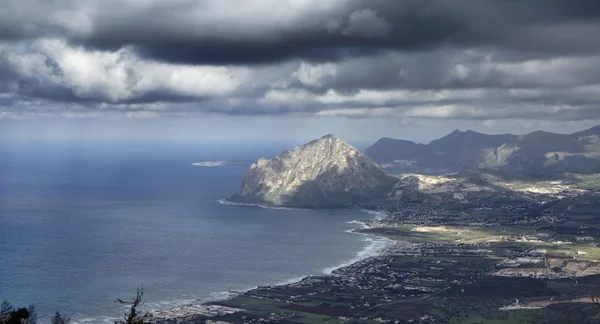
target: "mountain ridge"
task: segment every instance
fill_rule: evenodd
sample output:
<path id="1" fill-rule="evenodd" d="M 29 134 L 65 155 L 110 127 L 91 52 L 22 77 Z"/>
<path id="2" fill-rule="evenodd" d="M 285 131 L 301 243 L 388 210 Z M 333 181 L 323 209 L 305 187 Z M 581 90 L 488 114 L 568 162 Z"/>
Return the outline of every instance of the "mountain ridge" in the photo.
<path id="1" fill-rule="evenodd" d="M 451 171 L 457 171 L 478 168 L 488 168 L 521 173 L 554 173 L 559 172 L 592 173 L 600 171 L 600 125 L 582 131 L 569 134 L 559 134 L 542 131 L 537 131 L 522 135 L 505 134 L 489 135 L 468 130 L 463 132 L 458 130 L 427 144 L 418 144 L 414 142 L 402 139 L 398 140 L 384 137 L 365 150 L 365 153 L 378 163 L 409 162 L 415 168 L 439 168 Z"/>

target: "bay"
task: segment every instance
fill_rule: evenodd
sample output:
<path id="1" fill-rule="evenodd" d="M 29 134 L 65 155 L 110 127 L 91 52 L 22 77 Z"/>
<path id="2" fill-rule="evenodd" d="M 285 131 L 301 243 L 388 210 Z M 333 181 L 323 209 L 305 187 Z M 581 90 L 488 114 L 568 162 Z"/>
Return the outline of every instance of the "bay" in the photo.
<path id="1" fill-rule="evenodd" d="M 56 311 L 65 312 L 77 322 L 108 323 L 122 315 L 124 307 L 113 302 L 118 298 L 125 300 L 134 296 L 137 288 L 143 285 L 145 292 L 145 309 L 152 310 L 225 297 L 230 290 L 245 290 L 259 285 L 276 284 L 313 274 L 321 274 L 339 265 L 364 256 L 376 249 L 381 242 L 369 237 L 348 232 L 360 226 L 350 221 L 371 217 L 363 212 L 347 210 L 292 210 L 224 205 L 219 200 L 237 191 L 248 167 L 196 167 L 191 162 L 211 160 L 253 160 L 261 156 L 273 156 L 283 149 L 283 144 L 253 146 L 233 144 L 207 145 L 172 143 L 28 143 L 0 148 L 0 300 L 6 300 L 17 306 L 36 305 L 41 321 L 46 321 Z"/>

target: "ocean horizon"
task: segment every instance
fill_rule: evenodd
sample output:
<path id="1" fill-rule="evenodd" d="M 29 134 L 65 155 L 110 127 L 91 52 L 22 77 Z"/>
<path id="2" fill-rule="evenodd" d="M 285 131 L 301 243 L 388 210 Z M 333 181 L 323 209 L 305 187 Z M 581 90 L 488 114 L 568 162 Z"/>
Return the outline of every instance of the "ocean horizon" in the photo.
<path id="1" fill-rule="evenodd" d="M 248 168 L 239 166 L 207 167 L 193 166 L 192 162 L 218 160 L 254 160 L 261 156 L 274 156 L 283 149 L 278 145 L 241 150 L 233 148 L 150 144 L 142 149 L 131 143 L 93 148 L 54 143 L 19 147 L 2 147 L 0 162 L 0 248 L 2 252 L 0 274 L 0 301 L 6 300 L 17 306 L 35 305 L 42 323 L 56 311 L 65 312 L 76 323 L 110 323 L 121 316 L 126 307 L 113 302 L 117 299 L 132 299 L 137 288 L 144 286 L 146 303 L 142 309 L 150 311 L 227 298 L 234 291 L 245 291 L 259 286 L 289 283 L 310 275 L 322 275 L 372 255 L 389 244 L 385 239 L 352 232 L 365 225 L 359 221 L 377 216 L 357 210 L 307 210 L 279 209 L 223 204 L 221 200 L 238 189 Z"/>

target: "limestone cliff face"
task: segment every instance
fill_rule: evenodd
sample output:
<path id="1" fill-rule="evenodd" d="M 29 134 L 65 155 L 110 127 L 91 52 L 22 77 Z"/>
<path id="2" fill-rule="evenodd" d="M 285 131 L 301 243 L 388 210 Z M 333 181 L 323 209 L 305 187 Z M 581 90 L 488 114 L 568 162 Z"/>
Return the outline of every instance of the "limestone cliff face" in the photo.
<path id="1" fill-rule="evenodd" d="M 332 135 L 327 135 L 309 143 L 284 152 L 278 156 L 269 160 L 262 158 L 252 164 L 239 192 L 229 197 L 232 201 L 251 203 L 263 203 L 268 205 L 313 208 L 349 206 L 385 196 L 397 181 L 397 179 L 385 173 L 370 159 L 357 149 Z"/>

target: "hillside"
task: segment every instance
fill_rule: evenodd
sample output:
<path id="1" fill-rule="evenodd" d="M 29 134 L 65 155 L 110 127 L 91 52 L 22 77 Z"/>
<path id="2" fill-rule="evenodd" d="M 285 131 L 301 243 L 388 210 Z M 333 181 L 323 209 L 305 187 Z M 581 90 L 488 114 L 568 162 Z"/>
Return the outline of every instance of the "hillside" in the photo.
<path id="1" fill-rule="evenodd" d="M 600 172 L 600 127 L 598 126 L 587 130 L 571 134 L 560 134 L 538 131 L 523 135 L 504 134 L 500 135 L 488 135 L 471 131 L 462 132 L 457 130 L 446 136 L 426 144 L 418 144 L 410 141 L 385 138 L 379 140 L 364 152 L 378 163 L 391 165 L 410 166 L 415 170 L 427 168 L 438 168 L 450 171 L 468 170 L 477 168 L 496 169 L 511 172 L 546 175 L 551 175 L 564 172 L 581 173 L 595 173 Z"/>

